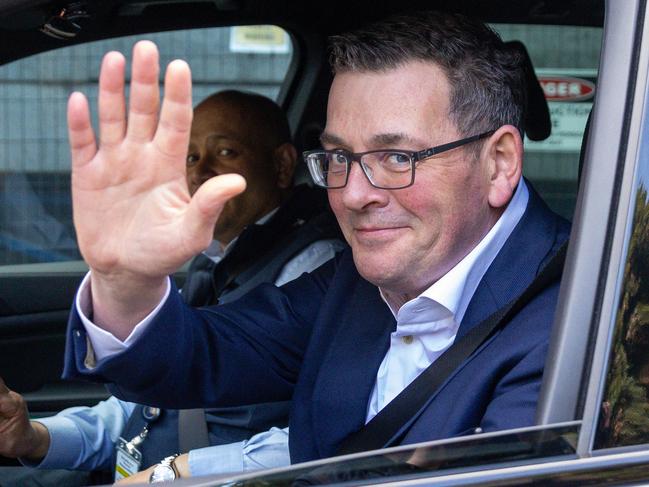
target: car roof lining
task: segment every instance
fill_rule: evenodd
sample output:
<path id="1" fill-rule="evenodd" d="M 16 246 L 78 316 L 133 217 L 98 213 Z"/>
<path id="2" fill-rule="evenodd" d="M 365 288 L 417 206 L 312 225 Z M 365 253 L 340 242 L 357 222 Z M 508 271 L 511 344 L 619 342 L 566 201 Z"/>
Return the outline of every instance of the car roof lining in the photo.
<path id="1" fill-rule="evenodd" d="M 107 38 L 150 32 L 241 24 L 274 23 L 294 32 L 310 30 L 326 35 L 348 29 L 352 27 L 398 11 L 436 8 L 469 14 L 488 22 L 599 26 L 603 24 L 604 0 L 505 0 L 438 0 L 434 2 L 422 0 L 358 0 L 354 2 L 338 0 L 316 3 L 297 3 L 286 0 L 105 0 L 99 2 L 86 1 L 36 0 L 5 0 L 0 7 L 0 64 L 32 54 L 63 46 Z M 72 5 L 88 11 L 88 18 L 79 21 L 80 29 L 78 35 L 67 40 L 54 39 L 41 32 L 41 27 L 64 8 L 68 8 Z"/>

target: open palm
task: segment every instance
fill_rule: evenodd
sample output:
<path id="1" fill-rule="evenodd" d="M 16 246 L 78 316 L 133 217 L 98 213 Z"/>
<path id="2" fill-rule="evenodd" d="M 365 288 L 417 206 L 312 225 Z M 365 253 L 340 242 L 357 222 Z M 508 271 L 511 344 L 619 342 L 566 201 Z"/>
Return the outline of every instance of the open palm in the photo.
<path id="1" fill-rule="evenodd" d="M 80 251 L 93 272 L 94 279 L 102 278 L 114 288 L 131 293 L 170 274 L 191 257 L 205 248 L 211 240 L 214 226 L 225 201 L 244 190 L 245 181 L 238 175 L 219 176 L 207 182 L 190 198 L 185 177 L 186 157 L 192 118 L 191 79 L 189 68 L 183 61 L 174 61 L 168 66 L 165 77 L 165 96 L 160 109 L 158 78 L 159 69 L 157 48 L 152 42 L 142 41 L 134 45 L 128 116 L 126 112 L 124 85 L 125 59 L 120 53 L 110 52 L 104 58 L 100 72 L 98 107 L 99 113 L 99 140 L 94 136 L 87 99 L 81 93 L 72 93 L 68 105 L 68 121 L 72 160 L 72 187 L 74 219 Z"/>

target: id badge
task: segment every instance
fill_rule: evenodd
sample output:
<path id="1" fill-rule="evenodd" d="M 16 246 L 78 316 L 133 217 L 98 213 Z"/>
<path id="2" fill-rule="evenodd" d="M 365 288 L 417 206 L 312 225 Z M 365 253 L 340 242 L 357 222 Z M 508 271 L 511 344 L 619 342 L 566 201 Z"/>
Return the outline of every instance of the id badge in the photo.
<path id="1" fill-rule="evenodd" d="M 117 481 L 130 476 L 138 472 L 142 462 L 142 454 L 136 447 L 128 443 L 124 438 L 120 437 L 117 442 L 116 447 L 116 463 L 114 480 Z"/>

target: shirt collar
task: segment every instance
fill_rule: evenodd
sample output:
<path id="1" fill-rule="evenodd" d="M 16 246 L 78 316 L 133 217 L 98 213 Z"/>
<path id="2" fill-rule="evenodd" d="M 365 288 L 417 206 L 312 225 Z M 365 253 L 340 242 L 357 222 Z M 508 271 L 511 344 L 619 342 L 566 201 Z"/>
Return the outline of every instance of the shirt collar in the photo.
<path id="1" fill-rule="evenodd" d="M 222 245 L 218 240 L 213 240 L 207 248 L 203 252 L 204 255 L 214 262 L 217 263 L 225 257 L 232 249 L 238 239 L 238 235 L 224 247 Z M 271 211 L 259 219 L 253 224 L 257 225 L 262 225 L 268 222 L 275 214 L 279 208 L 276 208 Z"/>
<path id="2" fill-rule="evenodd" d="M 500 251 L 524 213 L 529 199 L 529 191 L 523 179 L 521 179 L 513 197 L 505 211 L 490 230 L 474 249 L 449 271 L 421 294 L 403 305 L 402 308 L 408 304 L 421 299 L 434 302 L 442 306 L 452 314 L 456 323 L 460 323 L 471 299 L 480 281 L 495 258 Z M 390 308 L 396 319 L 399 312 Z M 385 300 L 381 291 L 381 296 Z"/>

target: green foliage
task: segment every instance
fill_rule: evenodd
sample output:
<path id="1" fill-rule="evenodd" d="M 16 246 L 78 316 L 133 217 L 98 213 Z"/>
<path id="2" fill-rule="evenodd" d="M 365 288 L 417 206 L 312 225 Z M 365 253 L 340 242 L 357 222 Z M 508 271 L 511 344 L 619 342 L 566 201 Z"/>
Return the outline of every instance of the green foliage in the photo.
<path id="1" fill-rule="evenodd" d="M 633 225 L 624 277 L 624 290 L 620 299 L 613 338 L 614 344 L 611 356 L 599 434 L 597 443 L 599 447 L 617 446 L 649 443 L 649 340 L 649 278 L 647 274 L 649 267 L 649 204 L 647 200 L 647 189 L 641 186 L 636 197 Z"/>

